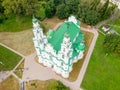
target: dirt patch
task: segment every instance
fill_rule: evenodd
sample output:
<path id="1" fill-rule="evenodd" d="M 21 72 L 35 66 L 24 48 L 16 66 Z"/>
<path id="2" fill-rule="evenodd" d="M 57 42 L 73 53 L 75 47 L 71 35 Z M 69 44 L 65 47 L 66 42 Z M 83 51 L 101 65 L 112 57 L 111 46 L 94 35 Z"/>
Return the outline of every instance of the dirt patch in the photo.
<path id="1" fill-rule="evenodd" d="M 48 18 L 43 21 L 39 23 L 42 23 L 44 25 L 47 30 L 52 29 L 59 23 L 65 21 L 65 19 L 62 20 L 58 19 L 55 15 L 55 17 L 48 19 L 50 18 Z"/>
<path id="2" fill-rule="evenodd" d="M 1 83 L 0 84 L 0 90 L 19 90 L 20 89 L 19 86 L 18 80 L 14 77 L 13 76 L 9 76 L 6 80 Z"/>
<path id="3" fill-rule="evenodd" d="M 32 30 L 24 30 L 26 31 L 12 33 L 8 32 L 4 32 L 0 33 L 0 42 L 17 51 L 24 55 L 28 55 L 34 52 L 35 51 L 32 39 L 33 35 Z"/>

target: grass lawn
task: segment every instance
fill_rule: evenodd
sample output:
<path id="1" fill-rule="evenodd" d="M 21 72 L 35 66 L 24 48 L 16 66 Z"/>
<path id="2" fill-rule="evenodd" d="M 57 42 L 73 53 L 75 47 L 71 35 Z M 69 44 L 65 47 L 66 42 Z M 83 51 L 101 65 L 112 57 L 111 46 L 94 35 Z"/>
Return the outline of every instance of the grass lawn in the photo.
<path id="1" fill-rule="evenodd" d="M 4 81 L 1 83 L 0 84 L 0 90 L 19 90 L 19 85 L 18 81 L 15 77 L 11 76 L 9 77 Z"/>
<path id="2" fill-rule="evenodd" d="M 12 16 L 6 20 L 2 23 L 0 25 L 0 32 L 15 32 L 22 31 L 27 29 L 32 28 L 32 19 L 28 17 L 20 17 L 22 18 L 18 17 L 20 18 L 13 16 Z"/>
<path id="3" fill-rule="evenodd" d="M 22 78 L 24 65 L 24 59 L 21 64 L 18 66 L 14 72 L 19 78 Z"/>
<path id="4" fill-rule="evenodd" d="M 85 90 L 120 90 L 120 55 L 112 54 L 106 55 L 106 53 L 104 51 L 102 43 L 104 40 L 104 36 L 100 34 L 97 41 L 96 45 L 90 60 L 87 70 L 82 83 L 81 87 Z"/>
<path id="5" fill-rule="evenodd" d="M 17 64 L 21 59 L 22 57 L 11 51 L 2 46 L 0 46 L 0 62 L 4 63 L 2 64 L 0 64 L 0 70 L 12 70 Z"/>
<path id="6" fill-rule="evenodd" d="M 50 80 L 45 81 L 35 80 L 31 81 L 26 84 L 26 90 L 52 90 L 54 89 L 50 89 L 57 86 L 58 85 L 58 81 L 52 79 Z M 56 90 L 55 88 L 54 90 Z M 59 90 L 58 88 L 57 90 Z M 69 90 L 68 88 L 67 90 Z M 66 89 L 65 88 L 65 90 L 66 90 Z"/>

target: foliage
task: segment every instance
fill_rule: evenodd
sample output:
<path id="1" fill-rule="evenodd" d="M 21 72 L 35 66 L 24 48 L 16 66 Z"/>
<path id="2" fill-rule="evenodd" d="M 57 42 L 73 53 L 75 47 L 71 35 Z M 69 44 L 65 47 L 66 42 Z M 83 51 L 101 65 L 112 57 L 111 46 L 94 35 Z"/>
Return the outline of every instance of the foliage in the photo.
<path id="1" fill-rule="evenodd" d="M 38 8 L 36 8 L 33 12 L 33 13 L 36 17 L 42 21 L 43 20 L 46 18 L 45 11 L 45 7 L 47 3 L 44 1 L 38 1 Z"/>
<path id="2" fill-rule="evenodd" d="M 99 11 L 102 17 L 103 17 L 103 16 L 106 12 L 109 4 L 109 0 L 107 0 L 103 6 L 101 7 L 100 11 Z"/>
<path id="3" fill-rule="evenodd" d="M 56 6 L 57 6 L 63 3 L 64 3 L 65 0 L 54 0 L 55 7 Z"/>
<path id="4" fill-rule="evenodd" d="M 30 16 L 34 14 L 33 13 L 35 14 L 37 9 L 39 8 L 38 1 L 39 0 L 11 0 L 13 1 L 9 0 L 4 0 L 2 4 L 5 9 L 5 13 L 8 14 L 14 13 L 16 15 L 26 15 Z"/>
<path id="5" fill-rule="evenodd" d="M 56 13 L 55 5 L 53 1 L 54 0 L 50 0 L 47 4 L 45 8 L 45 11 L 46 17 L 51 18 L 53 15 L 54 17 L 55 11 Z"/>
<path id="6" fill-rule="evenodd" d="M 2 62 L 2 66 L 0 63 L 0 70 L 12 70 L 17 64 L 20 60 L 21 58 L 22 57 L 13 52 L 9 50 L 2 46 L 0 46 L 0 62 Z"/>
<path id="7" fill-rule="evenodd" d="M 73 15 L 77 15 L 78 9 L 79 0 L 67 0 L 65 1 L 61 4 L 57 6 L 56 15 L 57 15 L 59 19 L 63 19 L 68 17 L 72 14 Z"/>
<path id="8" fill-rule="evenodd" d="M 82 20 L 86 23 L 90 25 L 95 25 L 98 21 L 99 23 L 99 19 L 100 17 L 99 12 L 97 12 L 97 5 L 100 3 L 95 3 L 95 1 L 91 2 L 93 3 L 88 3 L 84 1 L 80 1 L 82 2 L 78 4 L 80 5 L 77 7 L 79 7 L 78 14 L 79 17 L 83 19 Z M 96 0 L 98 1 L 100 0 Z"/>
<path id="9" fill-rule="evenodd" d="M 79 0 L 66 0 L 66 4 L 64 5 L 68 6 L 68 7 L 69 12 L 68 10 L 69 14 L 77 15 L 78 11 L 78 8 Z"/>
<path id="10" fill-rule="evenodd" d="M 0 0 L 0 23 L 2 23 L 5 18 L 4 13 L 3 15 L 4 11 L 4 7 L 2 5 L 3 0 Z"/>
<path id="11" fill-rule="evenodd" d="M 68 17 L 69 15 L 69 7 L 64 4 L 62 4 L 58 6 L 57 9 L 56 15 L 57 15 L 59 19 L 63 19 Z"/>
<path id="12" fill-rule="evenodd" d="M 106 52 L 106 53 L 110 53 L 115 52 L 120 54 L 120 44 L 119 46 L 120 42 L 120 36 L 115 34 L 110 34 L 106 35 L 106 36 L 104 40 L 104 44 L 103 42 L 104 46 L 104 48 Z"/>
<path id="13" fill-rule="evenodd" d="M 78 9 L 78 17 L 82 18 L 82 20 L 86 23 L 90 25 L 94 25 L 98 23 L 98 22 L 103 20 L 109 18 L 111 14 L 115 7 L 114 5 L 109 6 L 109 0 L 108 0 L 102 5 L 100 2 L 100 0 L 93 0 L 90 2 L 89 0 L 89 2 L 85 0 L 86 1 L 82 1 L 82 0 L 79 2 Z"/>
<path id="14" fill-rule="evenodd" d="M 99 17 L 100 17 L 98 12 L 97 12 L 93 10 L 90 10 L 86 12 L 86 17 L 83 19 L 85 23 L 89 24 L 90 25 L 94 25 L 99 21 Z M 93 15 L 93 13 L 94 13 L 94 14 Z"/>
<path id="15" fill-rule="evenodd" d="M 45 90 L 71 90 L 69 88 L 64 85 L 59 81 L 55 81 L 57 82 L 51 82 L 51 84 L 47 86 L 47 89 Z"/>

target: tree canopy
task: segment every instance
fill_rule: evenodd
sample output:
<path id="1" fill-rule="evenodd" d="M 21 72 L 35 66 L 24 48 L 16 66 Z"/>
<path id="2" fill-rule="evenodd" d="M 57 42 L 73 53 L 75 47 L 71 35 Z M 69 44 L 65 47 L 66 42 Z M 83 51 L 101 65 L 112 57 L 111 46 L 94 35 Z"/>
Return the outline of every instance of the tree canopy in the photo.
<path id="1" fill-rule="evenodd" d="M 106 36 L 104 40 L 104 43 L 103 43 L 105 51 L 107 52 L 105 53 L 114 53 L 112 52 L 120 54 L 120 36 L 116 34 L 109 34 L 107 35 Z"/>
<path id="2" fill-rule="evenodd" d="M 110 17 L 112 12 L 113 13 L 114 13 L 115 5 L 109 3 L 109 0 L 106 0 L 105 3 L 101 3 L 101 0 L 11 0 L 0 0 L 0 21 L 4 16 L 5 15 L 15 14 L 13 15 L 17 16 L 32 16 L 33 14 L 38 17 L 41 18 L 41 17 L 44 18 L 45 17 L 50 18 L 54 16 L 54 15 L 58 16 L 59 19 L 63 19 L 69 17 L 70 15 L 74 15 L 83 20 L 83 22 L 84 22 L 90 25 L 94 25 L 101 21 Z M 43 14 L 43 17 L 42 16 Z"/>
<path id="3" fill-rule="evenodd" d="M 5 9 L 5 14 L 11 14 L 12 13 L 16 15 L 28 15 L 30 16 L 34 13 L 32 12 L 36 13 L 36 11 L 39 7 L 38 2 L 38 0 L 11 0 L 13 1 L 9 0 L 4 0 L 2 4 Z"/>

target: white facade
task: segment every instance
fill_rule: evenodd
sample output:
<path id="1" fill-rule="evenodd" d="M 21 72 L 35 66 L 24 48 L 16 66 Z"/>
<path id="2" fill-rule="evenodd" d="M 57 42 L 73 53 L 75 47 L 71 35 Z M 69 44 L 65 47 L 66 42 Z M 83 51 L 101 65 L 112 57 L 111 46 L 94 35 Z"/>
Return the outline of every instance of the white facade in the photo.
<path id="1" fill-rule="evenodd" d="M 79 55 L 73 58 L 72 59 L 72 55 L 73 51 L 71 47 L 72 47 L 72 42 L 70 42 L 70 38 L 66 33 L 63 40 L 61 44 L 61 49 L 57 52 L 54 50 L 52 45 L 48 42 L 47 37 L 43 34 L 43 30 L 38 23 L 38 22 L 34 17 L 33 24 L 33 33 L 34 35 L 33 40 L 34 44 L 37 54 L 37 55 L 39 59 L 39 61 L 38 59 L 39 63 L 41 63 L 45 66 L 50 67 L 48 68 L 52 68 L 52 70 L 59 74 L 61 74 L 64 78 L 68 78 L 69 77 L 69 73 L 72 71 L 72 67 L 73 63 L 78 61 L 79 58 L 80 60 L 83 56 L 83 52 L 85 51 L 78 51 L 79 53 Z M 77 26 L 76 22 L 77 23 L 76 19 L 74 17 L 70 17 L 72 18 L 69 18 L 68 22 L 72 22 L 76 24 Z M 80 29 L 80 26 L 79 27 Z"/>

